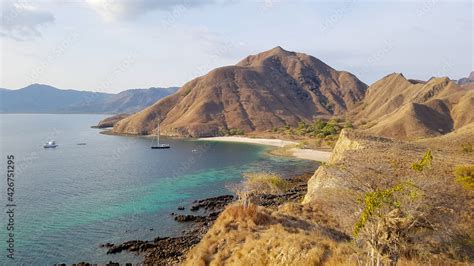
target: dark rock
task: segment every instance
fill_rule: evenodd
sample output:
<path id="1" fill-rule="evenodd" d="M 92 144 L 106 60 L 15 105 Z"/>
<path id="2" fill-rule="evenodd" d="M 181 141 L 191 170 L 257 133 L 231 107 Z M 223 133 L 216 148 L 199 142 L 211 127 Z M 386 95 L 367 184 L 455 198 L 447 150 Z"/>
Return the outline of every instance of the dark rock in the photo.
<path id="1" fill-rule="evenodd" d="M 194 221 L 192 222 L 201 221 L 205 221 L 206 219 L 206 217 L 204 216 L 186 215 L 178 215 L 174 217 L 175 220 L 179 222 L 189 222 Z"/>
<path id="2" fill-rule="evenodd" d="M 113 246 L 113 244 L 108 242 L 104 244 L 101 244 L 100 247 L 102 247 L 109 248 Z"/>
<path id="3" fill-rule="evenodd" d="M 185 207 L 184 206 L 180 206 L 176 209 L 181 210 L 185 210 Z"/>
<path id="4" fill-rule="evenodd" d="M 211 211 L 219 209 L 223 209 L 223 208 L 234 200 L 234 196 L 232 195 L 222 195 L 224 196 L 220 196 L 209 198 L 202 200 L 194 201 L 193 204 L 190 209 L 192 211 L 196 211 L 202 208 L 208 211 L 211 210 Z"/>
<path id="5" fill-rule="evenodd" d="M 126 251 L 141 252 L 145 251 L 149 248 L 153 247 L 153 244 L 152 244 L 147 241 L 135 240 L 131 240 L 133 241 L 128 241 L 118 245 L 113 245 L 108 247 L 107 255 L 108 254 L 114 254 L 119 253 L 125 250 Z"/>

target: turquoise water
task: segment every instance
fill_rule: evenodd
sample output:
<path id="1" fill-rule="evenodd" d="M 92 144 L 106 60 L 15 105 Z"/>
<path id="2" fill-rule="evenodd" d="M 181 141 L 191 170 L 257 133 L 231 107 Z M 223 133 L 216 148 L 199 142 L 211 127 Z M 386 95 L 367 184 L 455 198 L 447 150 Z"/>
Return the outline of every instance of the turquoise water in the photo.
<path id="1" fill-rule="evenodd" d="M 318 166 L 315 162 L 269 156 L 264 146 L 230 143 L 205 142 L 186 140 L 162 139 L 173 147 L 169 150 L 153 150 L 149 148 L 153 140 L 146 137 L 111 136 L 99 134 L 100 130 L 89 128 L 106 116 L 100 115 L 49 115 L 14 114 L 0 115 L 1 129 L 1 170 L 3 178 L 0 183 L 2 206 L 7 202 L 6 189 L 6 156 L 12 153 L 15 157 L 15 260 L 16 264 L 41 264 L 89 262 L 104 263 L 109 261 L 128 262 L 140 262 L 142 257 L 127 253 L 110 255 L 98 245 L 107 242 L 118 242 L 136 239 L 150 240 L 158 236 L 178 235 L 187 225 L 176 223 L 170 215 L 180 205 L 189 206 L 193 200 L 230 193 L 227 189 L 229 185 L 240 181 L 242 173 L 250 171 L 269 171 L 292 175 L 313 171 Z M 0 264 L 11 263 L 6 257 L 7 239 L 7 217 L 5 208 L 1 215 L 0 244 L 1 255 Z M 59 145 L 58 149 L 42 149 L 42 143 L 54 138 Z M 85 141 L 85 146 L 75 145 Z"/>

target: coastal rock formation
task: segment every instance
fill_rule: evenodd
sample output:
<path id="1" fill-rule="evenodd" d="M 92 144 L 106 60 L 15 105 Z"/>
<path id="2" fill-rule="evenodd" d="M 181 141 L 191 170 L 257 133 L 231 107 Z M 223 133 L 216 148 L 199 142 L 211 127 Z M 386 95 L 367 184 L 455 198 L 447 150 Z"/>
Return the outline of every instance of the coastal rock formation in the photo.
<path id="1" fill-rule="evenodd" d="M 462 127 L 474 121 L 474 117 L 471 111 L 474 107 L 474 91 L 466 87 L 458 85 L 447 78 L 433 78 L 426 82 L 417 82 L 406 79 L 401 73 L 394 73 L 383 78 L 370 86 L 362 103 L 351 112 L 352 120 L 356 121 L 365 131 L 372 134 L 402 139 L 413 139 L 430 136 L 435 136 L 445 134 Z"/>
<path id="2" fill-rule="evenodd" d="M 119 114 L 114 116 L 108 117 L 100 121 L 99 122 L 96 126 L 93 126 L 93 128 L 108 128 L 112 127 L 119 121 L 130 115 L 131 114 Z"/>
<path id="3" fill-rule="evenodd" d="M 178 222 L 187 222 L 191 227 L 180 236 L 168 237 L 157 237 L 152 241 L 148 241 L 134 240 L 116 244 L 108 243 L 102 244 L 101 247 L 107 249 L 108 254 L 118 253 L 125 251 L 143 254 L 145 258 L 144 265 L 176 265 L 182 263 L 190 249 L 199 243 L 222 211 L 230 204 L 234 201 L 235 197 L 231 195 L 224 195 L 195 201 L 191 205 L 192 211 L 199 211 L 207 216 L 181 215 L 176 215 Z M 285 202 L 298 202 L 305 193 L 307 181 L 311 174 L 305 174 L 300 176 L 296 176 L 288 179 L 289 188 L 287 192 L 282 194 L 264 194 L 262 203 L 266 206 L 275 208 Z M 346 236 L 340 234 L 332 233 L 337 238 L 345 238 Z"/>
<path id="4" fill-rule="evenodd" d="M 296 126 L 299 121 L 310 121 L 317 117 L 329 117 L 335 115 L 341 115 L 352 109 L 363 99 L 367 86 L 350 73 L 336 70 L 317 59 L 306 54 L 286 51 L 280 46 L 259 54 L 248 56 L 236 65 L 217 68 L 206 75 L 192 80 L 184 85 L 177 93 L 161 100 L 146 109 L 120 121 L 114 126 L 113 131 L 117 133 L 140 134 L 152 134 L 159 123 L 162 135 L 189 136 L 196 137 L 217 135 L 220 130 L 239 129 L 246 132 L 267 130 L 288 125 Z"/>

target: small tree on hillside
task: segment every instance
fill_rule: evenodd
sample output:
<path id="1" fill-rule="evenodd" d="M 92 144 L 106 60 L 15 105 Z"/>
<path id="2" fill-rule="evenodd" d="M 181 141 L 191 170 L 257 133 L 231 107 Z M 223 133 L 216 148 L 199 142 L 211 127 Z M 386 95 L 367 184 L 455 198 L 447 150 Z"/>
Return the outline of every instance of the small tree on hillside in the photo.
<path id="1" fill-rule="evenodd" d="M 240 202 L 243 204 L 244 208 L 246 208 L 252 203 L 257 204 L 261 201 L 261 196 L 265 194 L 277 194 L 285 192 L 289 186 L 288 182 L 280 176 L 272 173 L 262 172 L 256 172 L 252 173 L 245 173 L 243 182 L 231 188 L 235 193 L 238 197 Z"/>
<path id="2" fill-rule="evenodd" d="M 450 221 L 452 211 L 449 199 L 431 196 L 434 193 L 438 193 L 435 188 L 440 185 L 429 177 L 429 171 L 433 156 L 428 150 L 420 161 L 415 162 L 412 166 L 416 174 L 411 178 L 404 180 L 400 180 L 395 184 L 384 188 L 379 186 L 365 192 L 359 202 L 362 206 L 359 217 L 354 226 L 353 235 L 357 245 L 366 253 L 369 265 L 395 264 L 403 254 L 420 254 L 425 247 L 420 246 L 414 249 L 413 243 L 420 237 L 436 232 L 439 237 L 450 238 L 449 232 L 443 232 Z"/>

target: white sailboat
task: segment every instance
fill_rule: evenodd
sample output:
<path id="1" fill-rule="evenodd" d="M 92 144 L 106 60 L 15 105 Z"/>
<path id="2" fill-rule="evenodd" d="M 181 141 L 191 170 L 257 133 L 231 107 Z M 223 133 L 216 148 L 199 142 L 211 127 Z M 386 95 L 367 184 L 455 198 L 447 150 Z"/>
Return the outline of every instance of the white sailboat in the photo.
<path id="1" fill-rule="evenodd" d="M 152 149 L 169 149 L 170 147 L 170 145 L 168 144 L 160 144 L 160 132 L 159 125 L 158 123 L 157 130 L 156 141 L 156 145 L 152 145 L 151 148 Z"/>

